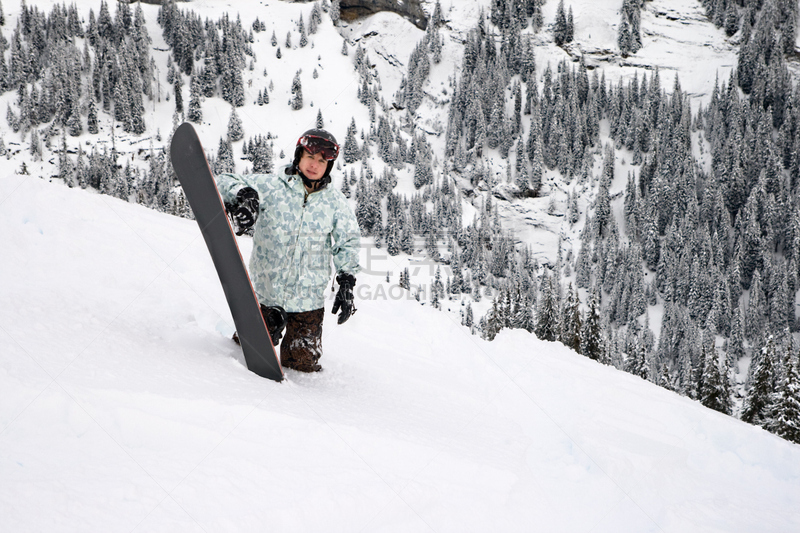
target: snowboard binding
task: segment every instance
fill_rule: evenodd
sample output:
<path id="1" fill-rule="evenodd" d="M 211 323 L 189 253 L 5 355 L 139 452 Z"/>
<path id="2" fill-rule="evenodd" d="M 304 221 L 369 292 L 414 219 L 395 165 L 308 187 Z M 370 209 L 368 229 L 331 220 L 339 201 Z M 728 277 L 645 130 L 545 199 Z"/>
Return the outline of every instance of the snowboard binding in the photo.
<path id="1" fill-rule="evenodd" d="M 288 322 L 288 316 L 286 311 L 280 306 L 266 306 L 262 304 L 260 307 L 269 333 L 272 340 L 273 346 L 277 345 L 281 338 L 284 330 Z"/>
<path id="2" fill-rule="evenodd" d="M 288 316 L 286 311 L 280 306 L 266 306 L 260 303 L 260 309 L 269 333 L 273 346 L 277 346 L 282 337 L 283 332 L 288 322 Z M 237 332 L 234 332 L 232 339 L 237 345 L 240 345 L 240 340 Z"/>

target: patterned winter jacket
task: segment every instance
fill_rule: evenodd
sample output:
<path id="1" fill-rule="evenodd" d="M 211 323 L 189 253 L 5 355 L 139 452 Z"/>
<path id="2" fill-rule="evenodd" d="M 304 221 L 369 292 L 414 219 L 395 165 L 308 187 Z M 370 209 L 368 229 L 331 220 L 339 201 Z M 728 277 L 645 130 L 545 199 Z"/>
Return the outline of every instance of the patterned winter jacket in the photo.
<path id="1" fill-rule="evenodd" d="M 257 190 L 260 201 L 260 211 L 254 228 L 253 249 L 249 265 L 250 275 L 260 302 L 265 305 L 280 305 L 288 312 L 302 312 L 323 308 L 326 285 L 331 279 L 331 257 L 336 271 L 343 271 L 354 275 L 360 270 L 359 263 L 360 231 L 354 213 L 343 194 L 332 185 L 308 195 L 299 175 L 287 175 L 282 168 L 277 174 L 254 174 L 248 175 L 220 174 L 215 178 L 224 202 L 233 202 L 239 190 L 247 186 Z"/>

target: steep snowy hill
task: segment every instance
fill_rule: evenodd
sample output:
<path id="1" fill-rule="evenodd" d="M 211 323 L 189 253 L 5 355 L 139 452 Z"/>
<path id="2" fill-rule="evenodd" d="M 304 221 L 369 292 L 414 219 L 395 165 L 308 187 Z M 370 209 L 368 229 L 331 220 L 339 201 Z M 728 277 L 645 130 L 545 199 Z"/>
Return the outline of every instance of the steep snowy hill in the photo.
<path id="1" fill-rule="evenodd" d="M 232 326 L 223 295 L 196 224 L 112 198 L 31 177 L 7 175 L 0 181 L 0 477 L 0 528 L 4 531 L 554 531 L 788 532 L 800 530 L 800 447 L 644 381 L 518 331 L 501 333 L 493 343 L 478 339 L 444 313 L 420 305 L 379 275 L 362 274 L 358 313 L 344 326 L 326 321 L 324 371 L 316 376 L 290 372 L 281 385 L 247 372 L 230 337 Z"/>
<path id="2" fill-rule="evenodd" d="M 420 249 L 393 257 L 366 238 L 356 297 L 359 312 L 341 327 L 327 314 L 322 375 L 292 373 L 279 385 L 250 374 L 230 336 L 234 328 L 197 224 L 106 196 L 47 182 L 59 172 L 60 136 L 43 143 L 40 156 L 31 152 L 32 132 L 14 133 L 0 118 L 0 139 L 8 150 L 0 166 L 0 531 L 561 531 L 788 532 L 800 530 L 800 447 L 655 386 L 519 330 L 504 330 L 490 344 L 460 325 L 459 312 L 471 301 L 479 318 L 492 301 L 446 300 L 441 313 L 395 285 L 398 273 L 408 266 L 423 293 L 437 270 Z M 403 124 L 405 112 L 391 105 L 423 32 L 396 14 L 383 13 L 336 28 L 327 15 L 305 48 L 298 45 L 298 22 L 308 23 L 312 3 L 197 0 L 179 6 L 211 21 L 238 16 L 247 30 L 258 17 L 267 27 L 253 36 L 253 68 L 244 69 L 245 105 L 237 109 L 246 137 L 270 136 L 277 165 L 286 162 L 299 133 L 314 125 L 318 111 L 341 142 L 352 118 L 361 132 L 370 130 L 370 109 L 358 101 L 360 74 L 352 67 L 358 45 L 368 52 L 370 75 L 393 121 Z M 623 60 L 614 51 L 621 0 L 572 0 L 576 41 L 562 49 L 551 43 L 557 0 L 544 3 L 544 29 L 535 36 L 537 69 L 582 57 L 614 83 L 659 70 L 663 87 L 671 91 L 676 73 L 694 105 L 707 102 L 717 76 L 724 80 L 735 63 L 736 49 L 705 17 L 695 0 L 652 0 L 642 9 L 643 49 Z M 143 5 L 158 86 L 157 99 L 146 101 L 146 134 L 129 135 L 104 112 L 98 135 L 65 136 L 70 157 L 114 144 L 121 164 L 146 169 L 176 123 L 174 89 L 167 81 L 169 48 L 156 21 L 157 5 Z M 459 74 L 464 38 L 491 0 L 443 0 L 442 61 L 431 69 L 415 124 L 441 161 L 449 100 Z M 557 257 L 559 237 L 573 244 L 581 225 L 566 229 L 563 214 L 567 188 L 555 171 L 548 171 L 542 197 L 499 202 L 499 217 L 545 263 Z M 218 95 L 204 100 L 200 136 L 212 155 L 225 134 L 232 107 Z M 610 191 L 619 212 L 629 164 L 621 150 Z M 6 1 L 4 35 L 10 40 L 23 3 Z M 397 194 L 415 194 L 410 164 L 398 172 Z M 299 111 L 289 107 L 293 77 L 302 79 L 305 106 Z M 464 200 L 463 219 L 469 224 L 489 190 Z M 491 172 L 504 177 L 507 163 L 488 152 Z M 17 92 L 0 94 L 0 110 L 16 108 Z M 363 171 L 361 162 L 336 168 L 335 186 L 349 170 Z M 61 0 L 36 0 L 34 7 L 48 14 Z M 245 170 L 241 141 L 234 144 L 236 171 Z M 78 0 L 81 14 L 100 9 L 97 0 Z M 257 93 L 269 89 L 271 104 L 256 105 Z M 579 202 L 584 213 L 594 192 L 586 188 Z M 653 306 L 650 324 L 658 324 L 659 306 Z M 374 155 L 370 160 L 378 173 L 385 165 Z M 239 243 L 247 255 L 251 242 L 244 237 Z M 436 2 L 422 1 L 429 14 Z"/>

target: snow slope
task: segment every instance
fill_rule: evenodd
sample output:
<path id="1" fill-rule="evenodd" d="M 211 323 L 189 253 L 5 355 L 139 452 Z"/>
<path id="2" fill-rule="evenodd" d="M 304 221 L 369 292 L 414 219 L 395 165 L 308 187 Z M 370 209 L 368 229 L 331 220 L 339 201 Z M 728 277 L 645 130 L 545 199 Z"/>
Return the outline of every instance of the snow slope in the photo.
<path id="1" fill-rule="evenodd" d="M 503 331 L 492 344 L 470 335 L 453 314 L 431 310 L 385 279 L 408 265 L 430 278 L 434 268 L 415 257 L 391 257 L 365 244 L 357 294 L 358 313 L 344 326 L 326 322 L 324 373 L 308 376 L 289 371 L 287 381 L 278 385 L 246 371 L 238 348 L 229 340 L 233 327 L 222 292 L 196 224 L 110 198 L 38 179 L 53 174 L 52 152 L 44 161 L 30 161 L 24 139 L 0 130 L 15 157 L 0 164 L 0 531 L 561 531 L 788 532 L 800 530 L 800 448 L 752 426 L 708 410 L 691 401 L 519 331 Z M 276 153 L 293 146 L 297 133 L 312 125 L 319 108 L 340 139 L 352 116 L 363 129 L 369 120 L 367 108 L 356 104 L 357 79 L 350 58 L 341 55 L 342 38 L 331 25 L 322 25 L 308 48 L 284 49 L 281 62 L 267 41 L 275 28 L 281 47 L 291 23 L 312 6 L 277 2 L 197 0 L 186 6 L 212 20 L 238 9 L 246 24 L 259 15 L 269 28 L 256 37 L 257 63 L 247 90 L 248 102 L 271 80 L 274 103 L 261 108 L 250 103 L 239 110 L 247 135 L 273 133 Z M 697 61 L 673 61 L 672 69 L 702 67 L 680 78 L 684 89 L 697 96 L 710 89 L 705 80 L 735 57 L 711 25 L 656 15 L 661 9 L 692 10 L 692 0 L 646 2 L 644 48 L 637 56 L 660 66 L 663 85 L 671 88 L 669 60 L 690 55 Z M 348 39 L 368 46 L 388 100 L 399 85 L 407 57 L 423 33 L 395 15 L 379 15 L 351 27 Z M 444 47 L 443 66 L 431 74 L 430 94 L 442 98 L 460 58 L 457 33 L 469 30 L 483 0 L 441 2 L 454 33 Z M 603 49 L 615 38 L 615 1 L 574 0 L 577 42 Z M 203 102 L 205 122 L 198 130 L 211 152 L 224 131 L 231 109 L 218 98 Z M 170 131 L 173 104 L 165 100 L 148 107 L 148 135 Z M 161 78 L 165 77 L 167 53 L 154 17 L 157 6 L 143 6 Z M 308 107 L 293 113 L 285 104 L 291 79 L 300 68 Z M 117 134 L 117 149 L 132 154 L 149 142 Z M 541 65 L 567 56 L 545 42 L 536 52 Z M 427 105 L 420 124 L 435 130 L 441 110 Z M 611 64 L 607 76 L 631 76 L 645 67 Z M 542 239 L 542 254 L 555 256 L 555 240 Z M 12 28 L 19 3 L 3 3 Z M 57 0 L 37 0 L 36 6 L 48 13 Z M 557 2 L 546 3 L 546 23 L 551 24 Z M 667 35 L 674 43 L 657 49 L 658 35 Z M 94 0 L 80 2 L 82 9 L 99 8 Z M 24 161 L 32 176 L 16 175 Z M 15 97 L 9 92 L 0 99 L 2 108 Z M 552 224 L 538 207 L 541 225 Z M 73 142 L 97 141 L 86 134 Z M 677 41 L 689 43 L 675 54 Z M 250 240 L 240 240 L 248 255 Z"/>
<path id="2" fill-rule="evenodd" d="M 492 344 L 471 335 L 448 314 L 422 306 L 378 275 L 362 274 L 358 313 L 345 325 L 326 322 L 324 373 L 308 376 L 289 371 L 283 384 L 267 381 L 245 370 L 237 347 L 228 339 L 233 327 L 223 295 L 196 224 L 104 196 L 1 169 L 0 186 L 0 480 L 0 531 L 560 531 L 787 532 L 800 530 L 800 448 L 763 431 L 707 409 L 687 399 L 519 331 L 503 331 Z"/>

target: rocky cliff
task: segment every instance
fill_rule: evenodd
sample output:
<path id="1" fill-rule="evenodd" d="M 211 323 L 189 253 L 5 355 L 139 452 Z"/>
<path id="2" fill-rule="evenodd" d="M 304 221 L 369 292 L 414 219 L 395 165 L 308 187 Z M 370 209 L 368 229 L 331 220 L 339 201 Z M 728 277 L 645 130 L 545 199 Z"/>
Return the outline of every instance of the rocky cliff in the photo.
<path id="1" fill-rule="evenodd" d="M 342 18 L 349 21 L 376 13 L 382 11 L 388 11 L 397 13 L 406 18 L 422 30 L 426 29 L 427 23 L 427 19 L 421 5 L 420 0 L 340 0 L 340 10 Z"/>
<path id="2" fill-rule="evenodd" d="M 363 17 L 383 11 L 388 11 L 397 13 L 411 21 L 415 25 L 425 31 L 427 24 L 427 20 L 426 15 L 421 6 L 420 0 L 340 0 L 340 13 L 342 18 L 347 21 L 351 21 Z M 156 4 L 161 4 L 162 0 L 137 0 L 145 3 Z M 289 0 L 302 3 L 308 2 L 314 0 Z M 128 0 L 129 3 L 134 3 L 134 0 Z M 190 0 L 178 0 L 181 1 L 192 1 Z"/>

